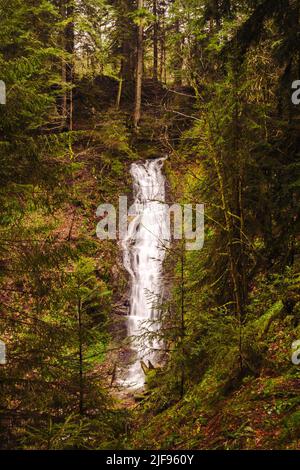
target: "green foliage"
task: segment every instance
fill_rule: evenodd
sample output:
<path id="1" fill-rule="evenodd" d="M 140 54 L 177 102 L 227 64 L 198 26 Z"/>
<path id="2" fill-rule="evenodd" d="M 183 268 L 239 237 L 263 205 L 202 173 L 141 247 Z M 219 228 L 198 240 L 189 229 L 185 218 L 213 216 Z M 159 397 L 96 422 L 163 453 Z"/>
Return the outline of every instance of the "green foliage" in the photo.
<path id="1" fill-rule="evenodd" d="M 126 416 L 121 413 L 105 413 L 100 417 L 96 418 L 90 417 L 84 417 L 74 414 L 69 415 L 63 422 L 53 422 L 52 418 L 40 428 L 29 427 L 26 431 L 26 436 L 21 440 L 25 449 L 60 450 L 88 450 L 106 448 L 117 448 L 120 444 L 118 440 L 117 435 L 124 424 Z"/>
<path id="2" fill-rule="evenodd" d="M 300 436 L 300 410 L 294 413 L 288 417 L 285 421 L 286 430 L 287 434 L 287 437 L 292 438 L 299 438 Z"/>
<path id="3" fill-rule="evenodd" d="M 0 77 L 7 85 L 7 105 L 0 107 L 0 247 L 1 312 L 0 335 L 8 347 L 8 364 L 0 367 L 1 439 L 2 448 L 51 449 L 152 448 L 209 449 L 299 448 L 299 368 L 291 363 L 291 342 L 300 338 L 299 215 L 299 110 L 290 103 L 290 88 L 299 71 L 299 2 L 241 2 L 197 0 L 157 2 L 157 16 L 152 15 L 153 4 L 146 1 L 143 10 L 127 0 L 83 0 L 72 2 L 2 0 L 0 23 Z M 131 412 L 117 409 L 106 387 L 111 380 L 109 347 L 112 306 L 121 299 L 128 282 L 120 272 L 118 247 L 111 242 L 99 243 L 95 236 L 95 209 L 101 201 L 116 202 L 121 191 L 128 192 L 128 165 L 137 158 L 150 158 L 169 153 L 167 168 L 171 188 L 167 196 L 182 202 L 205 202 L 206 220 L 204 249 L 187 253 L 181 245 L 174 242 L 164 270 L 171 280 L 168 298 L 162 302 L 158 336 L 164 346 L 160 366 L 147 375 L 147 391 L 140 396 L 140 406 Z M 144 27 L 144 75 L 141 129 L 137 137 L 130 128 L 136 60 L 136 33 L 141 23 Z M 70 98 L 74 107 L 74 131 L 68 130 L 66 107 Z M 159 81 L 153 79 L 154 45 L 157 51 Z M 133 420 L 133 433 L 122 437 Z"/>

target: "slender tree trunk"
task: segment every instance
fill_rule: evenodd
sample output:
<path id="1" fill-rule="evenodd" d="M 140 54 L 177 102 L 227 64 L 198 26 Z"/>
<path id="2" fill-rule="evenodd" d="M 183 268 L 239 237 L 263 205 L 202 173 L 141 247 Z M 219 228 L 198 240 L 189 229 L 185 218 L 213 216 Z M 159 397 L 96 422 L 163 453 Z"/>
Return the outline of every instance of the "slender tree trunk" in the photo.
<path id="1" fill-rule="evenodd" d="M 64 92 L 64 93 L 61 100 L 61 105 L 62 127 L 64 128 L 66 127 L 67 119 L 67 92 Z M 67 74 L 66 72 L 67 66 L 66 62 L 63 58 L 61 70 L 61 75 L 62 83 L 65 84 L 67 83 Z"/>
<path id="2" fill-rule="evenodd" d="M 116 109 L 119 110 L 121 101 L 122 93 L 123 83 L 123 79 L 121 73 L 120 75 L 118 87 L 118 91 L 116 103 Z"/>
<path id="3" fill-rule="evenodd" d="M 158 8 L 157 10 L 158 4 L 158 0 L 153 0 L 153 8 L 154 22 L 153 43 L 153 80 L 156 81 L 158 80 L 158 39 L 159 41 L 158 34 L 159 27 L 158 18 Z"/>
<path id="4" fill-rule="evenodd" d="M 220 25 L 220 17 L 218 1 L 216 0 L 210 0 L 211 21 L 210 26 L 211 31 L 215 30 L 214 29 L 214 24 L 213 22 L 215 21 L 217 29 L 219 29 Z"/>
<path id="5" fill-rule="evenodd" d="M 163 8 L 161 16 L 161 21 L 160 42 L 160 81 L 164 81 L 165 84 L 166 82 L 166 56 L 165 35 L 165 11 Z"/>
<path id="6" fill-rule="evenodd" d="M 136 80 L 135 100 L 134 121 L 134 126 L 137 131 L 141 116 L 142 91 L 143 71 L 143 23 L 141 20 L 138 29 L 137 52 Z M 144 4 L 143 0 L 138 0 L 138 10 L 142 9 Z"/>
<path id="7" fill-rule="evenodd" d="M 177 37 L 177 44 L 176 57 L 174 65 L 174 69 L 175 77 L 174 82 L 175 86 L 179 87 L 182 86 L 182 67 L 183 65 L 181 49 L 182 45 L 180 34 L 180 21 L 178 18 L 175 23 L 175 30 Z"/>
<path id="8" fill-rule="evenodd" d="M 83 373 L 83 348 L 82 327 L 82 310 L 81 301 L 79 298 L 77 307 L 78 319 L 78 329 L 79 351 L 79 412 L 82 416 L 84 412 L 84 394 Z"/>
<path id="9" fill-rule="evenodd" d="M 74 31 L 74 7 L 73 0 L 68 0 L 66 10 L 66 17 L 70 21 L 67 26 L 65 32 L 65 38 L 66 50 L 70 56 L 70 58 L 66 65 L 66 82 L 70 88 L 67 92 L 66 106 L 67 108 L 67 128 L 72 131 L 73 127 L 73 91 L 72 87 L 74 80 L 74 48 L 75 44 Z"/>
<path id="10" fill-rule="evenodd" d="M 136 63 L 135 56 L 135 50 L 134 46 L 136 41 L 134 24 L 132 19 L 130 18 L 129 13 L 133 13 L 134 9 L 133 2 L 129 0 L 118 0 L 117 3 L 118 17 L 117 21 L 118 33 L 120 37 L 120 43 L 122 55 L 121 66 L 122 90 L 131 91 L 131 86 L 134 81 L 134 76 Z"/>
<path id="11" fill-rule="evenodd" d="M 67 94 L 65 91 L 62 96 L 59 97 L 58 101 L 59 111 L 61 118 L 61 127 L 64 128 L 66 127 L 67 117 Z M 65 0 L 56 0 L 56 4 L 59 9 L 60 15 L 62 20 L 65 20 L 66 16 L 66 7 Z M 66 73 L 67 66 L 66 61 L 63 57 L 61 64 L 61 78 L 63 86 L 65 86 L 67 79 L 67 71 Z M 63 34 L 61 38 L 61 46 L 64 51 L 66 49 L 65 40 L 65 35 Z"/>
<path id="12" fill-rule="evenodd" d="M 181 278 L 180 282 L 181 292 L 181 312 L 180 310 L 181 318 L 181 327 L 180 325 L 181 330 L 180 334 L 181 338 L 180 337 L 181 345 L 181 367 L 180 390 L 180 395 L 181 399 L 183 398 L 185 389 L 185 371 L 184 362 L 185 352 L 184 348 L 185 334 L 185 307 L 184 309 L 185 301 L 185 290 L 184 269 L 185 259 L 184 248 L 185 250 L 184 242 L 183 238 L 181 249 Z"/>
<path id="13" fill-rule="evenodd" d="M 160 57 L 159 74 L 159 79 L 162 83 L 163 79 L 163 70 L 164 52 L 164 43 L 162 35 L 161 34 L 160 43 Z"/>
<path id="14" fill-rule="evenodd" d="M 69 54 L 69 59 L 62 59 L 61 72 L 62 83 L 68 88 L 64 93 L 60 100 L 61 113 L 62 119 L 62 127 L 69 130 L 73 130 L 73 94 L 72 89 L 74 69 L 73 54 L 74 56 L 74 23 L 73 19 L 74 11 L 74 6 L 71 0 L 59 0 L 58 2 L 60 13 L 62 20 L 70 20 L 64 30 L 61 41 L 61 44 L 64 50 Z"/>
<path id="15" fill-rule="evenodd" d="M 231 0 L 226 0 L 225 4 L 224 5 L 225 12 L 227 17 L 230 18 L 231 16 Z"/>

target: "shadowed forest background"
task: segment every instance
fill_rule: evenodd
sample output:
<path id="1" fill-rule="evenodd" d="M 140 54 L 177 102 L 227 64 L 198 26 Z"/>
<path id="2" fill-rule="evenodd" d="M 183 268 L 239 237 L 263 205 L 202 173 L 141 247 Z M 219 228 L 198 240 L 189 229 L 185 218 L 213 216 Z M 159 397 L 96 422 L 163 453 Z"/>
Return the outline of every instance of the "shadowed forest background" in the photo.
<path id="1" fill-rule="evenodd" d="M 300 241 L 299 237 L 300 141 L 300 106 L 292 104 L 292 83 L 300 78 L 300 0 L 25 0 L 0 0 L 0 79 L 6 83 L 7 103 L 0 106 L 0 338 L 7 347 L 7 363 L 0 366 L 0 449 L 300 449 L 300 365 L 292 343 L 300 339 Z M 187 252 L 181 243 L 174 241 L 166 259 L 163 280 L 167 294 L 160 306 L 162 324 L 159 335 L 165 347 L 160 367 L 146 371 L 146 389 L 137 396 L 120 391 L 114 374 L 122 361 L 124 330 L 122 319 L 128 296 L 128 277 L 123 267 L 120 248 L 115 241 L 99 241 L 96 236 L 96 209 L 100 203 L 117 203 L 119 195 L 132 196 L 131 162 L 165 156 L 168 202 L 205 203 L 205 242 L 202 251 Z"/>

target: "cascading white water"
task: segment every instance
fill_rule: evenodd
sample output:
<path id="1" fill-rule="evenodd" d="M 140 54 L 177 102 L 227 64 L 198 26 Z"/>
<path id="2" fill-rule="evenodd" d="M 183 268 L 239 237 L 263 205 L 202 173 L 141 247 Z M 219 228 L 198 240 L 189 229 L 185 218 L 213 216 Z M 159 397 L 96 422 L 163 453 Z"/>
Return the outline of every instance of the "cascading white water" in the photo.
<path id="1" fill-rule="evenodd" d="M 129 225 L 128 234 L 123 242 L 124 258 L 124 265 L 131 277 L 130 313 L 128 319 L 128 336 L 132 338 L 131 348 L 134 353 L 134 359 L 128 370 L 127 376 L 124 384 L 130 388 L 138 388 L 143 387 L 145 378 L 140 361 L 155 363 L 160 344 L 158 339 L 149 339 L 149 335 L 142 335 L 147 331 L 153 334 L 159 328 L 157 304 L 162 295 L 162 265 L 169 242 L 168 209 L 165 203 L 165 178 L 162 172 L 162 168 L 165 158 L 160 158 L 155 160 L 150 160 L 140 163 L 133 163 L 131 167 L 131 173 L 133 177 L 134 191 L 133 219 Z"/>

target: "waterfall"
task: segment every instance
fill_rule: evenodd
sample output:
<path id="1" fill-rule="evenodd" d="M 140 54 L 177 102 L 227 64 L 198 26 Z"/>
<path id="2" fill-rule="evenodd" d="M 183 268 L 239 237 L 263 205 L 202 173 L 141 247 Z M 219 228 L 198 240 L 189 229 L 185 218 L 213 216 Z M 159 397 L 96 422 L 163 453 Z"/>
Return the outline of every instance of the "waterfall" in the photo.
<path id="1" fill-rule="evenodd" d="M 124 265 L 130 275 L 131 280 L 130 311 L 127 320 L 127 328 L 128 336 L 132 338 L 131 347 L 134 355 L 128 370 L 125 385 L 131 388 L 141 388 L 144 384 L 145 376 L 141 366 L 141 359 L 148 365 L 148 361 L 155 364 L 160 344 L 158 338 L 150 338 L 148 333 L 143 340 L 143 334 L 146 330 L 150 333 L 155 333 L 159 327 L 159 319 L 158 302 L 162 296 L 162 267 L 170 237 L 168 223 L 168 210 L 165 197 L 165 178 L 162 172 L 162 168 L 165 158 L 154 159 L 139 163 L 133 163 L 131 167 L 131 174 L 133 178 L 134 203 L 132 207 L 133 216 L 129 225 L 127 237 L 123 241 Z"/>

